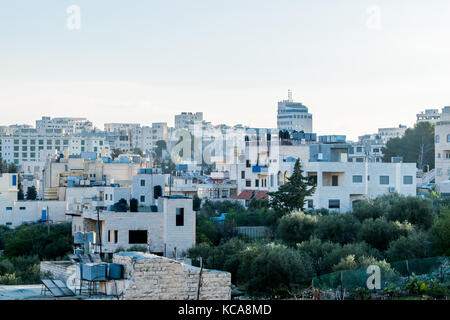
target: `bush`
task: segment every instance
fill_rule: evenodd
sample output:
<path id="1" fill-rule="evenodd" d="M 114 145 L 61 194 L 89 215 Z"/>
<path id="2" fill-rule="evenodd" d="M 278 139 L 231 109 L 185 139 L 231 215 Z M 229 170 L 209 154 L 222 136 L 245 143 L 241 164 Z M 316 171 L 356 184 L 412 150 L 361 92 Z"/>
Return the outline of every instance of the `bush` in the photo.
<path id="1" fill-rule="evenodd" d="M 260 296 L 270 295 L 272 298 L 276 295 L 286 295 L 292 291 L 293 285 L 297 285 L 305 282 L 309 282 L 313 273 L 312 266 L 307 256 L 294 249 L 281 245 L 271 243 L 253 246 L 244 251 L 242 257 L 242 261 L 239 267 L 238 276 L 239 281 L 245 284 L 246 289 L 251 295 Z"/>
<path id="2" fill-rule="evenodd" d="M 399 196 L 396 200 L 392 205 L 391 209 L 387 212 L 386 217 L 389 221 L 396 221 L 403 222 L 407 221 L 412 224 L 422 229 L 427 230 L 433 225 L 433 204 L 429 199 L 425 199 L 417 197 L 407 196 L 409 197 Z"/>
<path id="3" fill-rule="evenodd" d="M 434 250 L 432 246 L 432 242 L 429 234 L 424 232 L 418 232 L 405 237 L 406 236 L 402 236 L 398 239 L 390 242 L 388 250 L 386 251 L 386 255 L 390 261 L 397 261 L 409 259 L 414 258 L 423 258 L 433 256 Z"/>
<path id="4" fill-rule="evenodd" d="M 433 243 L 438 250 L 445 255 L 450 256 L 450 207 L 446 207 L 441 209 L 441 213 L 435 218 L 432 230 Z"/>
<path id="5" fill-rule="evenodd" d="M 314 233 L 316 229 L 318 222 L 318 216 L 312 216 L 297 212 L 293 212 L 286 215 L 281 218 L 279 224 L 277 232 L 278 237 L 282 240 L 288 245 L 295 246 L 296 244 L 309 239 Z"/>
<path id="6" fill-rule="evenodd" d="M 317 227 L 317 237 L 324 241 L 328 241 L 326 240 L 343 244 L 354 242 L 357 240 L 357 235 L 360 228 L 361 224 L 357 218 L 351 214 L 331 214 L 331 215 L 319 217 Z"/>
<path id="7" fill-rule="evenodd" d="M 401 236 L 406 236 L 412 231 L 412 226 L 406 223 L 402 224 L 386 220 L 383 216 L 375 220 L 369 219 L 364 220 L 358 233 L 358 238 L 360 241 L 364 241 L 376 249 L 384 251 L 388 248 L 390 242 L 397 239 Z"/>
<path id="8" fill-rule="evenodd" d="M 50 233 L 48 233 L 47 225 L 35 223 L 21 225 L 9 232 L 5 239 L 5 255 L 9 257 L 25 256 L 30 255 L 36 255 L 41 259 L 49 259 L 53 260 L 58 257 L 65 256 L 67 253 L 72 251 L 72 245 L 71 224 L 69 223 L 54 224 L 50 225 Z"/>

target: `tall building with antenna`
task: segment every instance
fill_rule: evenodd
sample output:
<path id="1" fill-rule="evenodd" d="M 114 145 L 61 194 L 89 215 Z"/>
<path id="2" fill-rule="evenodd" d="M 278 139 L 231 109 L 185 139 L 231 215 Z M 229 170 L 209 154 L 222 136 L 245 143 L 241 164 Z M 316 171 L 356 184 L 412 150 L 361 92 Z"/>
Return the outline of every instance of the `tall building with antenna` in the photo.
<path id="1" fill-rule="evenodd" d="M 277 128 L 281 130 L 290 130 L 303 131 L 306 133 L 312 133 L 312 114 L 308 112 L 308 108 L 299 102 L 294 102 L 292 96 L 292 91 L 288 89 L 288 99 L 278 102 Z"/>

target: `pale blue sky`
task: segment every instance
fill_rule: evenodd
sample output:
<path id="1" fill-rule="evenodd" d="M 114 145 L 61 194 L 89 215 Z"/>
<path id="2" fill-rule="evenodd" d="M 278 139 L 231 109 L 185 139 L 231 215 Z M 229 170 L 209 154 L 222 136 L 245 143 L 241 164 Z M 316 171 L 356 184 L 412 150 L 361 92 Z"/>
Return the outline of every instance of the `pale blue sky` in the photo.
<path id="1" fill-rule="evenodd" d="M 276 127 L 276 102 L 286 98 L 288 88 L 293 90 L 294 99 L 308 106 L 314 117 L 314 131 L 320 134 L 344 134 L 353 139 L 362 134 L 376 131 L 378 127 L 388 127 L 414 123 L 416 113 L 426 108 L 441 108 L 450 104 L 450 0 L 272 0 L 254 0 L 112 1 L 15 0 L 0 3 L 0 107 L 3 111 L 0 124 L 31 123 L 42 116 L 85 116 L 101 128 L 105 122 L 139 122 L 145 124 L 166 120 L 172 126 L 174 114 L 184 111 L 203 111 L 205 119 L 214 123 L 241 124 L 259 127 Z M 68 6 L 74 4 L 81 8 L 81 30 L 69 30 L 66 25 Z M 381 11 L 379 29 L 368 28 L 369 15 L 367 9 L 376 5 Z"/>

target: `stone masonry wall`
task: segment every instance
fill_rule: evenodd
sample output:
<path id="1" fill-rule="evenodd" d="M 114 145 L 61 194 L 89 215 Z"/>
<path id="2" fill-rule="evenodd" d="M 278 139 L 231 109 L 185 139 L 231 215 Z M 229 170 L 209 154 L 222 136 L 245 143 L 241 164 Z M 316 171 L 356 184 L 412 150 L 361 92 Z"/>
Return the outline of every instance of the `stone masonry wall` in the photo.
<path id="1" fill-rule="evenodd" d="M 51 272 L 51 278 L 61 280 L 66 283 L 69 278 L 74 276 L 76 270 L 76 266 L 69 261 L 42 261 L 40 264 L 40 269 L 41 273 L 46 272 Z"/>
<path id="2" fill-rule="evenodd" d="M 151 300 L 196 300 L 200 273 L 200 268 L 195 267 L 170 259 L 150 254 L 146 254 L 134 252 L 121 252 L 113 255 L 113 262 L 124 265 L 124 277 L 128 280 L 124 285 L 122 296 L 123 299 L 128 300 L 146 299 Z M 199 300 L 227 300 L 231 299 L 231 273 L 206 269 L 202 271 L 200 293 Z"/>

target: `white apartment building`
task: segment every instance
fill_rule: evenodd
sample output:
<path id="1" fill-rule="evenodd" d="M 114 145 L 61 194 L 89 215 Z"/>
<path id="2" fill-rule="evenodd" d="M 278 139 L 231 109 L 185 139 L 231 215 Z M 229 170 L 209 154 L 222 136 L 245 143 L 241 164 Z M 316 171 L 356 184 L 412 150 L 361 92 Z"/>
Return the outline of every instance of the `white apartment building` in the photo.
<path id="1" fill-rule="evenodd" d="M 389 139 L 394 138 L 400 138 L 404 136 L 406 129 L 407 131 L 407 126 L 401 124 L 397 127 L 389 128 L 379 128 L 378 130 L 378 134 L 383 142 L 386 143 Z"/>
<path id="2" fill-rule="evenodd" d="M 278 102 L 277 127 L 281 130 L 291 130 L 302 131 L 306 133 L 312 133 L 313 128 L 312 123 L 312 114 L 308 112 L 308 108 L 299 102 L 294 102 L 292 98 L 292 94 L 289 90 L 288 96 L 288 100 L 285 100 Z"/>
<path id="3" fill-rule="evenodd" d="M 107 139 L 112 150 L 113 149 L 119 149 L 123 152 L 131 151 L 135 148 L 139 148 L 145 153 L 151 153 L 157 146 L 156 142 L 160 140 L 167 141 L 168 131 L 167 123 L 163 122 L 154 123 L 150 126 L 141 126 L 140 124 L 132 123 L 111 123 L 105 124 L 105 131 L 107 135 Z"/>
<path id="4" fill-rule="evenodd" d="M 1 144 L 1 150 L 0 157 L 9 163 L 13 163 L 20 166 L 24 163 L 33 162 L 40 162 L 45 161 L 49 154 L 54 154 L 68 149 L 68 155 L 79 155 L 84 152 L 89 152 L 94 153 L 99 157 L 106 154 L 109 154 L 110 150 L 109 146 L 105 141 L 106 136 L 102 133 L 81 133 L 70 135 L 63 134 L 60 128 L 52 132 L 41 133 L 34 129 L 17 131 L 14 135 L 6 135 L 0 136 Z"/>
<path id="5" fill-rule="evenodd" d="M 173 196 L 164 196 L 159 198 L 157 212 L 122 212 L 102 211 L 98 214 L 92 207 L 84 208 L 82 213 L 67 212 L 72 218 L 72 232 L 94 232 L 96 241 L 95 251 L 99 253 L 100 247 L 100 236 L 101 234 L 101 247 L 103 253 L 112 253 L 120 247 L 126 249 L 134 245 L 146 246 L 153 253 L 169 257 L 173 257 L 176 250 L 178 256 L 195 245 L 195 231 L 196 217 L 192 205 L 192 199 L 187 197 Z M 97 221 L 100 221 L 100 234 L 98 234 Z"/>
<path id="6" fill-rule="evenodd" d="M 6 203 L 0 203 L 0 225 L 5 225 L 14 228 L 26 223 L 41 222 L 48 222 L 52 223 L 65 222 L 67 221 L 66 211 L 67 207 L 66 201 L 36 201 L 13 201 Z"/>
<path id="7" fill-rule="evenodd" d="M 188 112 L 182 112 L 181 114 L 175 115 L 174 120 L 175 129 L 185 128 L 194 123 L 201 122 L 203 122 L 203 112 L 194 112 L 196 113 Z"/>
<path id="8" fill-rule="evenodd" d="M 5 203 L 9 203 L 17 200 L 17 194 L 19 190 L 18 187 L 19 182 L 18 179 L 18 174 L 14 173 L 2 173 L 4 174 L 0 174 L 0 205 L 3 205 Z"/>
<path id="9" fill-rule="evenodd" d="M 165 194 L 165 183 L 167 178 L 166 175 L 161 174 L 160 170 L 152 169 L 140 169 L 138 174 L 132 177 L 132 198 L 137 199 L 138 201 L 138 205 L 141 206 L 149 207 L 152 205 L 158 205 L 158 199 Z"/>
<path id="10" fill-rule="evenodd" d="M 46 117 L 42 117 L 42 120 L 36 120 L 36 129 L 40 132 L 45 132 L 48 130 L 60 130 L 66 134 L 72 134 L 84 132 L 92 132 L 94 129 L 92 122 L 91 122 L 85 118 L 63 117 L 56 118 Z"/>
<path id="11" fill-rule="evenodd" d="M 416 175 L 417 169 L 415 163 L 384 163 L 368 162 L 358 163 L 348 162 L 348 145 L 344 143 L 327 144 L 279 145 L 277 140 L 272 139 L 268 153 L 264 150 L 261 154 L 257 149 L 256 156 L 249 157 L 247 151 L 243 157 L 239 157 L 239 164 L 229 164 L 229 171 L 232 179 L 237 179 L 238 191 L 238 198 L 248 203 L 253 198 L 267 198 L 267 191 L 277 191 L 279 186 L 285 183 L 292 174 L 296 158 L 300 158 L 305 175 L 312 176 L 316 182 L 317 188 L 314 195 L 308 199 L 308 208 L 325 208 L 342 212 L 350 211 L 354 202 L 366 198 L 371 198 L 390 193 L 416 196 Z"/>
<path id="12" fill-rule="evenodd" d="M 445 107 L 442 109 L 441 120 L 436 122 L 435 131 L 435 182 L 442 193 L 449 194 L 450 192 L 450 123 L 450 107 Z"/>
<path id="13" fill-rule="evenodd" d="M 435 124 L 440 121 L 441 117 L 441 114 L 440 114 L 438 109 L 427 109 L 417 114 L 416 115 L 416 123 L 427 121 L 432 123 Z"/>

